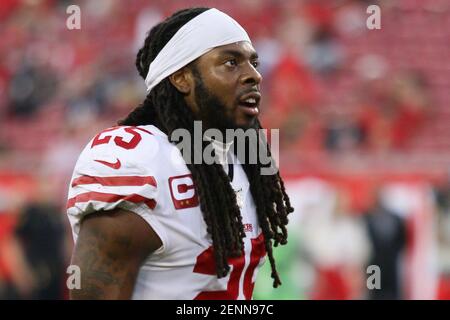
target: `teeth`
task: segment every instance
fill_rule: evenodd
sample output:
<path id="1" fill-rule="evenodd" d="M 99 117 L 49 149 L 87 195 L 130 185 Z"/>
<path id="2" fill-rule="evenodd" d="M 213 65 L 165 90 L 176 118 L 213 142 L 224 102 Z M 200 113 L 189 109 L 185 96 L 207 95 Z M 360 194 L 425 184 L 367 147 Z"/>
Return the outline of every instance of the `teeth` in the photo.
<path id="1" fill-rule="evenodd" d="M 247 103 L 253 103 L 251 104 L 255 103 L 256 103 L 256 102 L 255 98 L 249 98 L 245 100 Z"/>

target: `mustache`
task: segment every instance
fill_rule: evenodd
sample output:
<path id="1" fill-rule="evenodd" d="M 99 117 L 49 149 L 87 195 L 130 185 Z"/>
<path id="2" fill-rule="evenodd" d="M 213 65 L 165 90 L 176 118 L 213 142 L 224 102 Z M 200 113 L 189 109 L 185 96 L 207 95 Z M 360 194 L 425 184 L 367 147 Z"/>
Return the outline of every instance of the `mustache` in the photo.
<path id="1" fill-rule="evenodd" d="M 261 94 L 260 90 L 257 88 L 253 88 L 246 90 L 239 93 L 237 97 L 237 101 L 239 101 L 244 95 L 252 93 L 257 93 Z"/>

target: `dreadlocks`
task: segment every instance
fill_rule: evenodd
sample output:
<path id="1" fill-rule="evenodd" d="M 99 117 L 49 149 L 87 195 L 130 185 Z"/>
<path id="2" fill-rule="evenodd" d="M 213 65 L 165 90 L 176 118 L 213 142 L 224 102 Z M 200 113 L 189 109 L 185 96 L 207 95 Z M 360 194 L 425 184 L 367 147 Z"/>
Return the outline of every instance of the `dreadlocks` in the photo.
<path id="1" fill-rule="evenodd" d="M 217 276 L 222 277 L 226 276 L 229 271 L 228 258 L 242 255 L 244 247 L 243 238 L 245 234 L 239 207 L 236 200 L 236 196 L 230 184 L 230 179 L 220 164 L 195 164 L 190 160 L 187 165 L 192 174 L 199 197 L 201 210 L 207 227 L 207 231 L 212 237 Z M 287 243 L 287 232 L 288 214 L 293 211 L 282 180 L 279 174 L 269 175 L 260 175 L 260 164 L 245 164 L 243 167 L 250 184 L 250 190 L 255 202 L 258 219 L 265 239 L 265 246 L 272 270 L 273 285 L 276 287 L 281 284 L 276 268 L 272 250 L 272 240 L 274 246 Z M 193 132 L 195 116 L 187 105 L 182 94 L 166 78 L 150 91 L 143 103 L 131 112 L 126 119 L 119 121 L 119 125 L 154 125 L 170 137 L 174 129 L 183 128 Z M 151 29 L 145 40 L 144 46 L 139 50 L 136 60 L 136 67 L 141 77 L 146 78 L 150 64 L 167 43 L 182 26 L 209 8 L 191 8 L 177 12 Z M 203 142 L 203 149 L 210 142 Z M 194 153 L 203 151 L 193 149 Z M 257 127 L 262 128 L 258 122 Z M 194 148 L 193 140 L 191 147 Z"/>

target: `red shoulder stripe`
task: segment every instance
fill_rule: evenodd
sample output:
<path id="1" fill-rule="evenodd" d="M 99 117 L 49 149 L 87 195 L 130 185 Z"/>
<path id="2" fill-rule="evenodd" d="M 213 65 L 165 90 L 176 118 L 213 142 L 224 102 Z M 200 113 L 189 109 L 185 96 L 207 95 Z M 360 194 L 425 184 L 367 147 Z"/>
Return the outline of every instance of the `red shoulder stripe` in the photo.
<path id="1" fill-rule="evenodd" d="M 92 184 L 100 184 L 104 186 L 138 186 L 151 185 L 155 187 L 157 186 L 155 178 L 152 176 L 116 176 L 102 177 L 90 176 L 85 175 L 74 179 L 72 183 L 72 188 L 79 185 Z"/>
<path id="2" fill-rule="evenodd" d="M 93 201 L 99 201 L 103 202 L 112 203 L 122 200 L 132 202 L 137 204 L 142 203 L 146 204 L 150 209 L 154 209 L 156 206 L 156 201 L 153 199 L 149 199 L 140 195 L 136 194 L 131 194 L 126 196 L 122 195 L 113 194 L 96 192 L 86 192 L 88 193 L 83 193 L 69 199 L 67 203 L 67 209 L 74 207 L 76 203 L 79 203 Z"/>

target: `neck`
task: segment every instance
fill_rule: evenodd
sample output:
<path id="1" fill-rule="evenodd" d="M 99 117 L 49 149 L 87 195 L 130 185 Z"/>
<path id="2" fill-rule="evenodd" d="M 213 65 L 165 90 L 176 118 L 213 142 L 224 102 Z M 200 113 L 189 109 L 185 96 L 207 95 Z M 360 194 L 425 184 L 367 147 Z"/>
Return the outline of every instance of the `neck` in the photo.
<path id="1" fill-rule="evenodd" d="M 233 141 L 223 143 L 225 142 L 215 139 L 214 139 L 206 135 L 205 134 L 204 138 L 206 141 L 210 141 L 215 151 L 216 155 L 218 158 L 220 163 L 224 164 L 227 163 L 227 155 L 233 143 Z"/>

